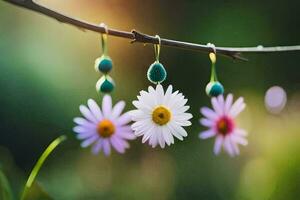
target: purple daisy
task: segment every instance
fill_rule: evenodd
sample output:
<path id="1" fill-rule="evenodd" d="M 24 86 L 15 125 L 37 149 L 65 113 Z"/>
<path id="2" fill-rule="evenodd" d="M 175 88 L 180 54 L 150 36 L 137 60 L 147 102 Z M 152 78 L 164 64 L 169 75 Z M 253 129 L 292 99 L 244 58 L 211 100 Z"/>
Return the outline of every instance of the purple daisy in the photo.
<path id="1" fill-rule="evenodd" d="M 216 137 L 214 147 L 214 152 L 217 156 L 220 153 L 222 146 L 230 156 L 234 156 L 239 154 L 238 144 L 246 146 L 248 142 L 246 138 L 247 132 L 244 130 L 237 127 L 235 121 L 235 117 L 242 111 L 243 111 L 246 105 L 242 97 L 240 97 L 237 101 L 233 103 L 233 95 L 229 94 L 226 99 L 221 95 L 217 97 L 212 97 L 211 102 L 214 110 L 206 107 L 201 108 L 201 113 L 205 116 L 199 121 L 203 125 L 209 129 L 198 134 L 201 139 L 205 139 L 213 137 Z"/>
<path id="2" fill-rule="evenodd" d="M 126 141 L 135 139 L 135 136 L 132 131 L 129 124 L 127 123 L 131 122 L 131 116 L 127 113 L 121 114 L 125 106 L 125 101 L 120 101 L 112 108 L 112 100 L 110 95 L 104 95 L 102 103 L 102 111 L 96 102 L 92 98 L 87 101 L 88 106 L 82 105 L 79 108 L 84 118 L 80 117 L 74 118 L 74 122 L 78 125 L 73 128 L 73 131 L 77 133 L 77 138 L 84 141 L 80 144 L 83 148 L 93 145 L 92 150 L 92 154 L 98 154 L 102 149 L 106 156 L 110 155 L 112 146 L 116 151 L 120 153 L 124 153 L 127 147 L 128 149 L 130 144 Z"/>

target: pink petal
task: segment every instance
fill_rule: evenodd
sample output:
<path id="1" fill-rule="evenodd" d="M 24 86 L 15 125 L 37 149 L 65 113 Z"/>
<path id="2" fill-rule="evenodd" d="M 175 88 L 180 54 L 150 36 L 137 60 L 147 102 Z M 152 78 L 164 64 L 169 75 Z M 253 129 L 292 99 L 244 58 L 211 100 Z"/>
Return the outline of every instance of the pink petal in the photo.
<path id="1" fill-rule="evenodd" d="M 220 104 L 219 103 L 219 102 L 216 97 L 213 97 L 211 100 L 211 101 L 213 108 L 218 115 L 222 115 L 223 114 L 222 110 L 223 110 Z"/>
<path id="2" fill-rule="evenodd" d="M 232 105 L 233 99 L 233 95 L 232 94 L 228 94 L 226 99 L 225 104 L 224 113 L 227 114 L 228 114 Z"/>
<path id="3" fill-rule="evenodd" d="M 244 101 L 242 97 L 240 97 L 232 106 L 229 112 L 229 115 L 233 116 L 231 117 L 235 117 L 245 108 L 246 104 L 245 106 Z"/>
<path id="4" fill-rule="evenodd" d="M 218 117 L 217 113 L 216 113 L 212 110 L 210 108 L 204 107 L 202 108 L 201 109 L 201 113 L 207 118 L 213 120 L 217 119 Z"/>
<path id="5" fill-rule="evenodd" d="M 220 136 L 216 137 L 216 138 L 214 146 L 214 151 L 215 155 L 218 155 L 220 153 L 222 145 L 223 145 L 223 140 L 224 142 L 223 136 Z"/>
<path id="6" fill-rule="evenodd" d="M 216 134 L 216 132 L 214 130 L 210 129 L 209 130 L 201 132 L 199 135 L 199 138 L 203 139 L 207 139 L 215 136 Z"/>

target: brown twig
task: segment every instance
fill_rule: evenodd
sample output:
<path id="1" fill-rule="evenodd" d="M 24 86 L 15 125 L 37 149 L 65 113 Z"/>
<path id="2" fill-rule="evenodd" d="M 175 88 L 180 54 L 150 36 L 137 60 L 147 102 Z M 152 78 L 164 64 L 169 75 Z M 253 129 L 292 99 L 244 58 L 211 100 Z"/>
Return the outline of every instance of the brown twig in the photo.
<path id="1" fill-rule="evenodd" d="M 215 47 L 215 49 L 208 45 L 197 44 L 161 38 L 161 45 L 179 48 L 204 52 L 212 52 L 215 50 L 217 54 L 223 55 L 234 59 L 247 61 L 247 58 L 243 57 L 241 53 L 270 53 L 279 52 L 296 51 L 300 51 L 300 45 L 290 46 L 264 47 L 260 45 L 256 47 L 240 47 L 236 48 L 232 47 Z M 32 10 L 47 16 L 54 18 L 60 22 L 65 23 L 75 26 L 81 29 L 88 30 L 100 33 L 105 33 L 106 31 L 104 27 L 74 18 L 50 9 L 39 4 L 38 4 L 33 0 L 2 0 L 10 3 L 27 9 Z M 134 42 L 158 44 L 158 40 L 155 36 L 151 36 L 134 30 L 132 32 L 122 31 L 114 29 L 108 28 L 107 30 L 109 35 L 130 39 Z"/>

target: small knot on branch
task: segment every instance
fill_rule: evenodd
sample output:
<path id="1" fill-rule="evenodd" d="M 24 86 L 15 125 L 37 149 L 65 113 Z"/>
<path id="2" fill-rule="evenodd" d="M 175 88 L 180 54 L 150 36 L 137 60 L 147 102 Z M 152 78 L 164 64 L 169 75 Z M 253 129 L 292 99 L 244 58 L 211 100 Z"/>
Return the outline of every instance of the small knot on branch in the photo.
<path id="1" fill-rule="evenodd" d="M 159 42 L 157 38 L 143 33 L 139 32 L 135 30 L 133 30 L 131 31 L 134 36 L 134 38 L 131 42 L 131 43 L 140 42 L 145 44 L 147 43 L 158 44 Z"/>

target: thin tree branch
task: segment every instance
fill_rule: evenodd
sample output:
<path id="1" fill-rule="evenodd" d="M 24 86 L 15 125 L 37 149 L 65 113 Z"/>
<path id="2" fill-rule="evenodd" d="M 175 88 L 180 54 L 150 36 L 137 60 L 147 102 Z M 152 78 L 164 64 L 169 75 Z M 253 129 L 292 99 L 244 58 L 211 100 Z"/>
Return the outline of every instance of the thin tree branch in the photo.
<path id="1" fill-rule="evenodd" d="M 88 30 L 100 33 L 105 33 L 105 28 L 101 26 L 80 20 L 55 11 L 36 3 L 34 0 L 2 0 L 12 4 L 37 12 L 55 19 L 60 22 L 69 24 L 77 27 L 84 30 Z M 293 51 L 300 51 L 300 45 L 290 46 L 266 47 L 260 45 L 256 47 L 240 47 L 236 48 L 232 47 L 215 47 L 216 53 L 222 55 L 235 59 L 247 61 L 247 58 L 243 57 L 241 53 L 271 53 Z M 108 34 L 113 36 L 125 38 L 130 39 L 134 42 L 158 44 L 158 40 L 155 36 L 151 36 L 134 30 L 132 32 L 122 31 L 114 29 L 108 28 Z M 161 38 L 161 45 L 191 50 L 199 51 L 208 53 L 209 52 L 213 52 L 214 50 L 211 46 L 207 45 L 198 44 L 179 41 Z"/>

